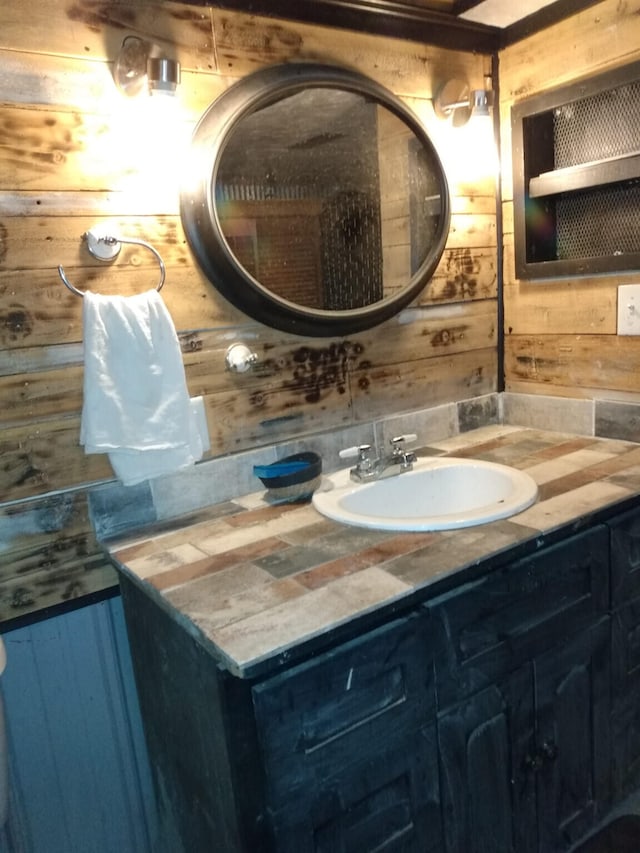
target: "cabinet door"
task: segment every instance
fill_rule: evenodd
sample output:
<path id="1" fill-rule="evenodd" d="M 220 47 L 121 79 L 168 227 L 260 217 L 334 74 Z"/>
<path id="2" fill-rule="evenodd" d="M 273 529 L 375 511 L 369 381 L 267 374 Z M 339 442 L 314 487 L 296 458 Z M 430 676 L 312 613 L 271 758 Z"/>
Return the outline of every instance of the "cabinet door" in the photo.
<path id="1" fill-rule="evenodd" d="M 430 746 L 434 741 L 423 733 L 435 718 L 435 695 L 428 613 L 421 612 L 390 624 L 252 687 L 257 733 L 264 766 L 266 803 L 280 838 L 275 849 L 295 853 L 333 849 L 320 839 L 331 838 L 334 848 L 342 830 L 347 837 L 367 836 L 367 820 L 380 838 L 386 837 L 382 828 L 389 819 L 389 844 L 407 840 L 438 810 L 437 762 Z M 364 840 L 351 847 L 351 851 L 432 849 L 407 846 L 367 846 Z"/>
<path id="2" fill-rule="evenodd" d="M 634 509 L 618 516 L 607 524 L 611 530 L 611 545 L 612 605 L 614 609 L 640 594 L 640 509 Z"/>
<path id="3" fill-rule="evenodd" d="M 441 766 L 441 794 L 446 853 L 538 853 L 535 802 L 535 740 L 533 670 L 531 666 L 525 666 L 498 684 L 492 685 L 438 716 L 438 736 Z"/>
<path id="4" fill-rule="evenodd" d="M 595 822 L 607 805 L 610 795 L 610 730 L 609 619 L 605 618 L 589 630 L 574 636 L 571 640 L 536 659 L 535 665 L 538 778 L 537 797 L 538 801 L 540 853 L 552 853 L 569 849 Z"/>
<path id="5" fill-rule="evenodd" d="M 439 798 L 437 748 L 434 724 L 399 740 L 377 744 L 374 757 L 350 763 L 344 770 L 316 785 L 313 796 L 305 806 L 293 804 L 269 814 L 274 841 L 273 848 L 278 853 L 443 853 Z"/>
<path id="6" fill-rule="evenodd" d="M 558 853 L 569 849 L 593 825 L 609 800 L 610 713 L 608 653 L 609 621 L 606 617 L 600 623 L 572 637 L 498 683 L 482 691 L 438 716 L 441 769 L 441 792 L 447 853 Z"/>
<path id="7" fill-rule="evenodd" d="M 612 578 L 612 711 L 613 789 L 616 796 L 621 797 L 637 789 L 640 782 L 640 510 L 634 509 L 620 515 L 608 523 L 611 529 Z"/>
<path id="8" fill-rule="evenodd" d="M 612 619 L 612 725 L 613 775 L 612 782 L 615 795 L 622 797 L 636 790 L 640 784 L 640 595 L 614 611 Z"/>
<path id="9" fill-rule="evenodd" d="M 369 755 L 374 757 L 385 743 L 411 731 L 416 732 L 435 716 L 433 669 L 426 614 L 420 613 L 392 623 L 255 685 L 252 690 L 258 737 L 264 760 L 269 803 L 276 807 L 300 799 L 306 802 L 311 791 L 327 778 L 343 772 L 345 767 Z"/>

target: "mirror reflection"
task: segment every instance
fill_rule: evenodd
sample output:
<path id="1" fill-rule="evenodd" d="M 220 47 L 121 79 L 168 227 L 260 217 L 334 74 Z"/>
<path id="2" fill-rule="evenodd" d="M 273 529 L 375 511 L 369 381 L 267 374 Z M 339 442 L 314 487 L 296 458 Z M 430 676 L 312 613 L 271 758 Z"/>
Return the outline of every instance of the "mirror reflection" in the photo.
<path id="1" fill-rule="evenodd" d="M 322 337 L 350 334 L 374 327 L 398 313 L 419 294 L 435 270 L 447 241 L 450 213 L 448 187 L 439 157 L 418 119 L 399 98 L 374 81 L 348 69 L 310 62 L 266 67 L 238 81 L 208 107 L 194 130 L 191 157 L 192 180 L 181 192 L 181 218 L 190 247 L 206 277 L 226 299 L 249 316 L 273 328 L 300 335 Z"/>
<path id="2" fill-rule="evenodd" d="M 423 143 L 404 120 L 373 98 L 356 92 L 321 86 L 290 93 L 244 116 L 233 125 L 221 150 L 212 189 L 220 229 L 231 255 L 256 282 L 283 300 L 312 310 L 339 311 L 358 309 L 401 294 L 425 262 L 442 236 L 442 219 L 448 212 L 443 204 L 443 173 L 435 151 Z"/>

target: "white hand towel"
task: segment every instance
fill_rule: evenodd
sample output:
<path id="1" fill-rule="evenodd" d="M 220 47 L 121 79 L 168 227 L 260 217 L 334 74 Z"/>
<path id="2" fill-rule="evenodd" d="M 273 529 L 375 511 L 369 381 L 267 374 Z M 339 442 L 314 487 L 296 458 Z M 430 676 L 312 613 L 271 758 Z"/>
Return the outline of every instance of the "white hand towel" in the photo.
<path id="1" fill-rule="evenodd" d="M 181 351 L 173 322 L 159 293 L 155 289 L 132 297 L 106 296 L 85 292 L 83 303 L 84 369 L 84 394 L 80 442 L 88 453 L 108 453 L 114 472 L 126 486 L 192 465 L 202 456 L 203 448 L 187 389 Z"/>

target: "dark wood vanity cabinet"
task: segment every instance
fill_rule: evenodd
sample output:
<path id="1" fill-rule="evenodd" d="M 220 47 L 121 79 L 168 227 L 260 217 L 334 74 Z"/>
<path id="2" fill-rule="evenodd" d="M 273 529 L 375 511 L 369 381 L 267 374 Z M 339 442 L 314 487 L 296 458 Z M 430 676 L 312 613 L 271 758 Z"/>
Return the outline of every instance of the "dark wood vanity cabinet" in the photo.
<path id="1" fill-rule="evenodd" d="M 601 524 L 423 604 L 380 627 L 326 649 L 293 666 L 279 667 L 256 680 L 238 679 L 222 669 L 180 623 L 124 576 L 122 589 L 140 696 L 165 837 L 175 831 L 187 853 L 530 853 L 565 851 L 590 827 L 609 800 L 610 727 L 609 529 Z M 175 837 L 166 853 L 181 851 Z"/>
<path id="2" fill-rule="evenodd" d="M 433 656 L 429 615 L 422 611 L 414 612 L 268 677 L 252 680 L 236 678 L 225 672 L 189 633 L 135 585 L 123 577 L 122 591 L 142 712 L 162 822 L 161 835 L 173 840 L 163 853 L 374 853 L 442 853 Z"/>

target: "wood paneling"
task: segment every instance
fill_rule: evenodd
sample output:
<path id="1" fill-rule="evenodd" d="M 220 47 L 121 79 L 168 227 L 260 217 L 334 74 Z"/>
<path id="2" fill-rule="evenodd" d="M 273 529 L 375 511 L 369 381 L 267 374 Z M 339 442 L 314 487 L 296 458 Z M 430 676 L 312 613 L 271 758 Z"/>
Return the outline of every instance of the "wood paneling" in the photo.
<path id="1" fill-rule="evenodd" d="M 121 602 L 119 597 L 4 633 L 8 664 L 2 679 L 8 733 L 11 789 L 8 826 L 9 846 L 2 846 L 3 833 L 0 829 L 0 849 L 20 853 L 65 853 L 69 851 L 119 851 L 123 853 L 148 853 L 155 848 L 157 818 Z"/>
<path id="2" fill-rule="evenodd" d="M 458 173 L 455 159 L 446 161 L 455 131 L 436 121 L 430 98 L 443 78 L 458 74 L 481 86 L 488 57 L 411 42 L 172 2 L 82 3 L 67 6 L 59 0 L 45 0 L 32 10 L 15 3 L 0 7 L 0 401 L 0 547 L 0 621 L 113 583 L 91 529 L 86 504 L 86 489 L 113 476 L 105 456 L 85 456 L 78 440 L 82 399 L 82 302 L 62 286 L 56 269 L 60 263 L 75 286 L 105 293 L 131 294 L 156 283 L 157 262 L 143 247 L 125 245 L 116 263 L 104 265 L 90 258 L 80 236 L 93 225 L 106 225 L 118 234 L 147 240 L 159 250 L 168 269 L 163 296 L 180 335 L 190 393 L 203 395 L 214 456 L 496 389 L 496 213 L 492 182 Z M 424 123 L 445 160 L 452 193 L 452 226 L 447 248 L 430 285 L 402 317 L 377 330 L 342 340 L 307 339 L 275 332 L 252 321 L 220 297 L 193 262 L 180 221 L 178 193 L 191 130 L 208 103 L 241 76 L 269 63 L 298 61 L 338 62 L 368 75 L 403 97 Z M 126 102 L 113 85 L 112 68 L 124 36 L 136 34 L 182 62 L 183 76 L 171 119 L 154 116 L 143 104 Z M 250 339 L 261 364 L 248 375 L 229 374 L 223 365 L 230 338 Z M 50 497 L 61 491 L 74 495 L 70 509 L 51 523 Z"/>
<path id="3" fill-rule="evenodd" d="M 592 396 L 626 399 L 640 399 L 639 339 L 631 337 L 617 337 L 617 287 L 634 279 L 621 275 L 543 281 L 533 284 L 516 279 L 513 249 L 513 201 L 510 111 L 512 105 L 526 97 L 640 59 L 640 0 L 619 3 L 614 0 L 604 0 L 566 21 L 506 49 L 500 54 L 500 68 L 504 250 L 505 385 L 509 391 L 581 397 Z"/>
<path id="4" fill-rule="evenodd" d="M 509 374 L 515 380 L 563 386 L 569 391 L 575 387 L 606 388 L 612 391 L 634 392 L 638 390 L 638 379 L 640 368 L 640 341 L 636 338 L 627 339 L 613 335 L 542 334 L 511 336 L 505 353 Z"/>

